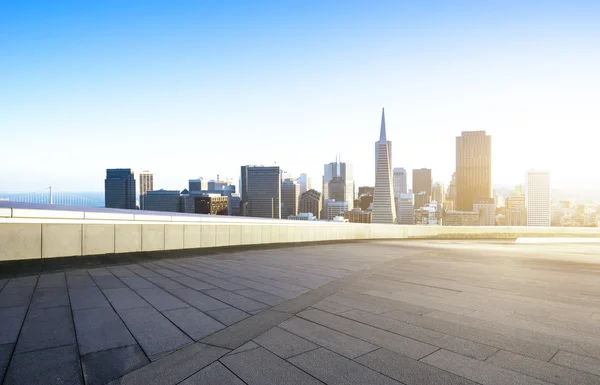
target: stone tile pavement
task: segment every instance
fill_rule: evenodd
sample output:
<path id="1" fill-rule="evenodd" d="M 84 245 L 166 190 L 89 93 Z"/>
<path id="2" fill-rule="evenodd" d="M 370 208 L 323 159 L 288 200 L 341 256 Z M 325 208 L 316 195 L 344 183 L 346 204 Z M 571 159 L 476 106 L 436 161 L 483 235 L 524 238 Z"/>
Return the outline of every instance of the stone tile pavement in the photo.
<path id="1" fill-rule="evenodd" d="M 600 384 L 600 245 L 517 245 L 512 243 L 475 241 L 381 241 L 257 250 L 205 256 L 165 259 L 84 269 L 64 267 L 63 271 L 0 280 L 0 379 L 3 384 L 478 384 Z"/>

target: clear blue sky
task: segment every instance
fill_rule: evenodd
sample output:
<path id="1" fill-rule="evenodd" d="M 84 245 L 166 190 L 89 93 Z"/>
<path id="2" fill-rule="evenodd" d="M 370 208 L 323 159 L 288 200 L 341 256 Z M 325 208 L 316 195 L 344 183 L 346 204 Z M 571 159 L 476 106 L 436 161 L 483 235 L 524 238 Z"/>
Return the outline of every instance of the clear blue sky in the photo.
<path id="1" fill-rule="evenodd" d="M 343 161 L 354 163 L 357 185 L 374 184 L 374 142 L 378 139 L 381 107 L 386 107 L 388 138 L 393 141 L 393 166 L 408 168 L 432 167 L 434 179 L 447 182 L 455 167 L 455 137 L 463 130 L 487 130 L 493 137 L 493 183 L 500 184 L 522 183 L 527 168 L 551 169 L 553 186 L 566 189 L 600 188 L 597 166 L 600 113 L 600 7 L 599 1 L 469 1 L 272 1 L 4 1 L 0 2 L 0 190 L 35 191 L 51 184 L 57 190 L 102 191 L 106 168 L 131 167 L 137 172 L 148 169 L 155 173 L 155 188 L 183 189 L 191 177 L 238 177 L 240 164 L 276 164 L 296 175 L 307 171 L 319 187 L 324 164 L 341 152 Z"/>

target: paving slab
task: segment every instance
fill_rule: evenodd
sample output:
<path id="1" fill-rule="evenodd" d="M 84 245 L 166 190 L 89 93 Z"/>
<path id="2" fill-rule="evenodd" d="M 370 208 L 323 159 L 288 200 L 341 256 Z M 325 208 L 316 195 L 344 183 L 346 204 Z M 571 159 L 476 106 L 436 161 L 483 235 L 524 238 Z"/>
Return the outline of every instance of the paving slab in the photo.
<path id="1" fill-rule="evenodd" d="M 102 385 L 106 384 L 148 364 L 150 362 L 138 344 L 134 345 L 120 347 L 88 354 L 82 357 L 82 363 L 83 373 L 86 385 Z"/>
<path id="2" fill-rule="evenodd" d="M 173 290 L 183 289 L 187 287 L 173 280 L 166 277 L 160 276 L 149 276 L 144 278 L 146 278 L 146 279 L 154 284 L 159 287 L 168 291 Z"/>
<path id="3" fill-rule="evenodd" d="M 450 385 L 476 385 L 476 383 L 462 377 L 394 352 L 383 348 L 357 358 L 356 361 L 376 371 L 386 375 L 406 385 L 435 385 L 439 384 Z"/>
<path id="4" fill-rule="evenodd" d="M 122 321 L 111 307 L 100 307 L 89 309 L 73 311 L 73 315 L 79 348 L 81 355 L 119 347 L 127 346 L 136 344 L 135 340 Z"/>
<path id="5" fill-rule="evenodd" d="M 133 335 L 150 359 L 154 360 L 171 351 L 182 347 L 193 341 L 166 318 L 156 310 L 150 307 L 125 310 L 122 310 L 119 314 Z"/>
<path id="6" fill-rule="evenodd" d="M 254 339 L 255 342 L 275 354 L 285 359 L 317 348 L 320 346 L 286 331 L 278 327 L 275 327 Z"/>
<path id="7" fill-rule="evenodd" d="M 38 309 L 61 306 L 69 306 L 69 298 L 66 287 L 38 287 L 35 291 L 31 302 L 30 309 Z"/>
<path id="8" fill-rule="evenodd" d="M 54 274 L 49 274 L 41 275 L 37 284 L 37 288 L 57 287 L 66 287 L 66 278 L 64 273 L 56 273 Z"/>
<path id="9" fill-rule="evenodd" d="M 5 377 L 4 383 L 14 385 L 46 385 L 83 384 L 77 349 L 76 345 L 71 345 L 33 351 L 25 353 L 15 354 L 13 357 Z"/>
<path id="10" fill-rule="evenodd" d="M 252 341 L 250 341 L 235 349 L 228 353 L 227 355 L 231 355 L 243 352 L 261 347 L 261 346 Z"/>
<path id="11" fill-rule="evenodd" d="M 14 307 L 0 308 L 0 345 L 9 344 L 13 344 L 16 342 L 27 311 L 27 306 Z"/>
<path id="12" fill-rule="evenodd" d="M 487 359 L 486 362 L 517 372 L 521 373 L 552 383 L 563 385 L 595 385 L 600 384 L 600 375 L 595 375 L 555 364 L 538 360 L 513 353 L 504 351 L 499 351 L 494 355 Z"/>
<path id="13" fill-rule="evenodd" d="M 203 369 L 179 384 L 181 385 L 244 385 L 244 383 L 234 374 L 219 362 L 214 362 L 214 363 Z"/>
<path id="14" fill-rule="evenodd" d="M 318 309 L 324 311 L 334 314 L 337 314 L 354 309 L 351 307 L 326 300 L 322 300 L 312 305 L 312 308 Z"/>
<path id="15" fill-rule="evenodd" d="M 233 355 L 226 356 L 220 359 L 221 363 L 243 380 L 247 385 L 277 385 L 284 384 L 289 385 L 300 384 L 304 385 L 321 384 L 321 382 L 310 376 L 298 368 L 272 353 L 263 348 L 259 348 Z"/>
<path id="16" fill-rule="evenodd" d="M 496 366 L 485 362 L 480 361 L 448 351 L 442 349 L 422 359 L 422 362 L 439 368 L 474 381 L 483 385 L 503 385 L 507 384 L 516 385 L 547 385 L 547 382 L 535 379 L 532 377 Z"/>
<path id="17" fill-rule="evenodd" d="M 30 286 L 10 287 L 7 285 L 0 293 L 0 308 L 7 307 L 29 306 L 33 292 L 34 292 L 34 286 Z"/>
<path id="18" fill-rule="evenodd" d="M 229 308 L 230 306 L 225 303 L 207 295 L 189 288 L 183 288 L 176 290 L 170 290 L 169 292 L 180 299 L 194 307 L 202 311 L 209 311 L 213 310 Z"/>
<path id="19" fill-rule="evenodd" d="M 3 379 L 9 364 L 14 348 L 14 344 L 3 344 L 1 345 L 0 346 L 0 380 Z"/>
<path id="20" fill-rule="evenodd" d="M 415 359 L 419 359 L 428 355 L 439 349 L 439 347 L 413 339 L 373 326 L 369 324 L 357 322 L 352 320 L 318 310 L 314 309 L 301 312 L 297 316 L 301 318 L 309 320 L 323 326 L 357 338 L 361 340 L 366 341 L 376 346 L 382 347 L 405 355 Z"/>
<path id="21" fill-rule="evenodd" d="M 199 371 L 230 351 L 230 350 L 198 343 L 194 343 L 157 361 L 151 363 L 109 383 L 109 385 L 138 385 L 142 384 L 165 385 L 170 385 L 177 384 Z"/>
<path id="22" fill-rule="evenodd" d="M 262 303 L 266 304 L 270 306 L 274 306 L 280 303 L 285 301 L 285 299 L 281 297 L 254 289 L 244 289 L 242 290 L 238 290 L 234 292 L 245 297 L 250 298 Z"/>
<path id="23" fill-rule="evenodd" d="M 22 353 L 37 350 L 67 345 L 75 344 L 75 334 L 70 307 L 64 307 L 58 307 L 42 309 L 33 309 L 28 312 L 19 337 L 16 348 L 16 353 Z"/>
<path id="24" fill-rule="evenodd" d="M 136 275 L 132 275 L 134 276 L 128 276 L 120 277 L 121 280 L 130 288 L 134 290 L 142 289 L 157 288 L 157 286 L 148 280 Z"/>
<path id="25" fill-rule="evenodd" d="M 173 280 L 190 288 L 196 290 L 204 290 L 211 289 L 215 288 L 215 286 L 197 279 L 187 276 L 180 276 L 178 277 L 172 278 Z"/>
<path id="26" fill-rule="evenodd" d="M 126 288 L 126 285 L 118 278 L 111 274 L 109 275 L 102 275 L 92 276 L 92 278 L 98 287 L 103 290 L 108 289 Z"/>
<path id="27" fill-rule="evenodd" d="M 303 370 L 327 384 L 338 385 L 362 385 L 366 384 L 389 385 L 400 385 L 401 383 L 349 359 L 322 348 L 315 350 L 293 357 L 289 361 Z"/>
<path id="28" fill-rule="evenodd" d="M 66 272 L 66 279 L 69 290 L 76 289 L 82 289 L 92 287 L 97 287 L 96 283 L 89 274 L 84 270 L 79 271 Z"/>
<path id="29" fill-rule="evenodd" d="M 376 315 L 358 310 L 353 310 L 344 313 L 343 317 L 367 324 L 371 326 L 404 336 L 410 339 L 422 342 L 438 348 L 443 348 L 464 355 L 481 360 L 484 360 L 499 350 L 493 347 L 475 342 L 448 334 L 441 333 L 433 330 Z M 404 352 L 384 347 L 402 354 L 409 355 Z M 408 355 L 413 358 L 417 359 L 421 358 Z M 329 315 L 329 319 L 333 318 Z"/>
<path id="30" fill-rule="evenodd" d="M 183 308 L 191 306 L 184 302 L 160 288 L 151 288 L 149 289 L 142 289 L 136 290 L 137 295 L 138 294 L 154 307 L 161 312 L 169 310 Z"/>
<path id="31" fill-rule="evenodd" d="M 270 306 L 265 304 L 251 299 L 227 290 L 219 289 L 213 289 L 202 291 L 206 294 L 230 305 L 243 311 L 247 312 L 264 309 Z"/>
<path id="32" fill-rule="evenodd" d="M 193 307 L 182 308 L 162 312 L 170 321 L 178 327 L 190 337 L 197 341 L 217 331 L 226 327 L 226 326 L 218 321 Z"/>
<path id="33" fill-rule="evenodd" d="M 279 327 L 289 332 L 342 355 L 352 359 L 379 348 L 380 347 L 340 332 L 317 324 L 297 317 L 293 317 L 279 325 Z"/>
<path id="34" fill-rule="evenodd" d="M 129 288 L 125 287 L 123 288 L 119 288 L 103 290 L 104 294 L 110 302 L 113 307 L 118 311 L 137 308 L 150 307 L 151 305 L 141 297 L 134 291 Z"/>
<path id="35" fill-rule="evenodd" d="M 26 277 L 14 278 L 10 279 L 8 283 L 6 284 L 5 288 L 28 287 L 35 287 L 37 283 L 38 279 L 38 276 L 28 276 L 30 277 Z"/>
<path id="36" fill-rule="evenodd" d="M 600 376 L 600 360 L 594 358 L 588 357 L 565 351 L 560 350 L 552 359 L 551 362 L 557 364 Z"/>
<path id="37" fill-rule="evenodd" d="M 69 296 L 72 310 L 80 310 L 93 308 L 100 307 L 110 307 L 110 305 L 104 294 L 95 286 L 91 287 L 87 287 L 79 289 L 73 289 L 69 288 Z"/>

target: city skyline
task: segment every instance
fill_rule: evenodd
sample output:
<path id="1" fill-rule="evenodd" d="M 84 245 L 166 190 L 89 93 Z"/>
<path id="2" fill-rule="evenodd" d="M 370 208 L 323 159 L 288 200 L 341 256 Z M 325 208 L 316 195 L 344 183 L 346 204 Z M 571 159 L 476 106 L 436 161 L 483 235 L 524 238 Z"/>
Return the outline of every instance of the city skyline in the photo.
<path id="1" fill-rule="evenodd" d="M 463 131 L 484 130 L 494 137 L 493 184 L 518 185 L 526 168 L 551 169 L 555 187 L 567 190 L 600 189 L 600 181 L 583 173 L 573 173 L 595 150 L 595 140 L 578 140 L 597 130 L 600 114 L 595 106 L 600 88 L 598 41 L 600 6 L 592 4 L 522 3 L 482 4 L 467 2 L 410 4 L 405 2 L 284 4 L 277 3 L 208 5 L 188 3 L 173 7 L 156 3 L 121 8 L 109 1 L 98 4 L 65 5 L 23 1 L 4 6 L 2 14 L 13 22 L 0 24 L 0 33 L 11 38 L 2 42 L 0 101 L 6 106 L 0 114 L 1 133 L 11 140 L 0 163 L 0 190 L 35 191 L 49 185 L 64 191 L 101 191 L 105 168 L 130 167 L 137 172 L 149 168 L 156 176 L 155 185 L 168 189 L 181 188 L 181 181 L 197 175 L 237 178 L 240 164 L 276 164 L 295 175 L 305 172 L 318 180 L 322 164 L 340 152 L 344 161 L 354 164 L 356 185 L 372 185 L 374 180 L 370 147 L 360 137 L 370 131 L 382 105 L 388 108 L 389 136 L 396 138 L 392 167 L 433 169 L 433 179 L 447 184 L 454 169 L 452 139 Z M 181 143 L 202 143 L 204 138 L 227 132 L 222 143 L 203 147 L 199 162 L 191 162 Z M 297 156 L 303 150 L 311 156 Z"/>

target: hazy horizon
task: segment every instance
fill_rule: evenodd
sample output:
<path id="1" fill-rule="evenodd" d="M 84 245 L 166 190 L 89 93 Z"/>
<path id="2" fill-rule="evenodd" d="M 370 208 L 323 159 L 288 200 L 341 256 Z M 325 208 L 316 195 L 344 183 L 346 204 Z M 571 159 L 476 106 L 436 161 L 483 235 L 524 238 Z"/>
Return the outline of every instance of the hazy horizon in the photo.
<path id="1" fill-rule="evenodd" d="M 593 2 L 506 2 L 485 5 L 474 1 L 446 2 L 347 1 L 287 3 L 275 2 L 222 2 L 211 4 L 192 2 L 71 2 L 11 1 L 0 4 L 0 81 L 0 132 L 5 139 L 0 160 L 0 190 L 35 191 L 51 185 L 58 191 L 103 191 L 106 168 L 129 168 L 154 172 L 155 189 L 183 189 L 190 178 L 232 178 L 237 185 L 241 164 L 276 164 L 296 176 L 306 171 L 320 191 L 323 164 L 334 161 L 337 153 L 354 167 L 357 186 L 374 184 L 374 142 L 378 139 L 381 110 L 385 106 L 388 138 L 393 142 L 392 167 L 411 168 L 432 168 L 433 180 L 447 184 L 455 168 L 455 137 L 466 131 L 484 130 L 492 136 L 492 182 L 505 185 L 524 183 L 526 170 L 534 168 L 550 170 L 553 188 L 568 191 L 600 191 L 600 180 L 591 176 L 587 164 L 596 151 L 600 112 L 596 105 L 600 97 L 600 4 Z"/>

